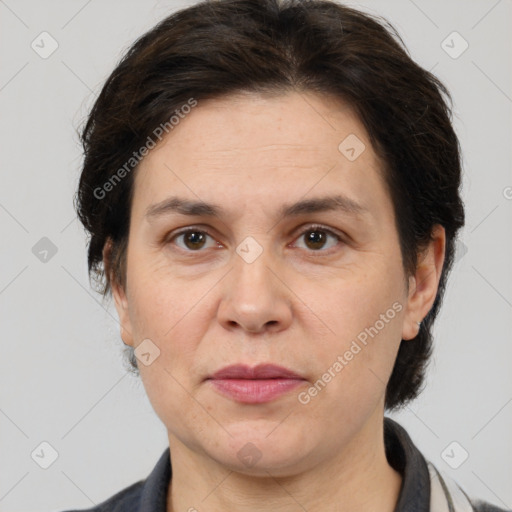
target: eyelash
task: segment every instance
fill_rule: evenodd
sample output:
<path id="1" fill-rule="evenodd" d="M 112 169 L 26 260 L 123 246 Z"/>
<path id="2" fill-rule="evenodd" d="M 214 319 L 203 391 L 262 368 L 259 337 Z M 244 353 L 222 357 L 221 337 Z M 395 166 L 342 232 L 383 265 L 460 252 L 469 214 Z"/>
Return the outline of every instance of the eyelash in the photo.
<path id="1" fill-rule="evenodd" d="M 345 242 L 342 236 L 327 228 L 317 224 L 312 224 L 303 229 L 295 239 L 296 240 L 305 235 L 306 233 L 314 231 L 320 231 L 336 239 L 337 242 Z M 205 234 L 214 240 L 215 240 L 214 236 L 209 233 L 207 229 L 192 226 L 175 233 L 171 236 L 165 238 L 165 243 L 168 244 L 173 243 L 178 237 L 192 233 L 200 233 Z M 328 249 L 306 250 L 311 253 L 319 253 L 322 255 L 330 254 L 335 247 L 332 247 Z M 185 249 L 178 246 L 178 250 L 190 254 L 205 252 L 202 248 L 197 250 Z"/>

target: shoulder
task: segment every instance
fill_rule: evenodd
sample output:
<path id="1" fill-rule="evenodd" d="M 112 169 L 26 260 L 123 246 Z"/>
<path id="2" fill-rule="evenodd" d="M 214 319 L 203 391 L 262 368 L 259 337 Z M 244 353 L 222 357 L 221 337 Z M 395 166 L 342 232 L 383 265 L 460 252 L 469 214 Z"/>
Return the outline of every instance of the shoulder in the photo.
<path id="1" fill-rule="evenodd" d="M 470 499 L 471 504 L 473 508 L 474 512 L 512 512 L 512 509 L 506 509 L 500 508 L 494 505 L 479 499 Z"/>
<path id="2" fill-rule="evenodd" d="M 146 479 L 134 483 L 92 508 L 85 509 L 62 511 L 65 512 L 165 512 L 168 488 L 172 474 L 172 470 L 170 462 L 170 449 L 167 447 L 162 454 L 151 472 Z"/>
<path id="3" fill-rule="evenodd" d="M 465 512 L 512 512 L 512 509 L 504 509 L 480 499 L 469 496 L 461 486 L 444 472 L 439 470 L 429 461 L 427 462 L 430 474 L 431 484 L 431 508 L 436 511 L 440 503 L 444 501 L 448 506 L 449 510 Z"/>
<path id="4" fill-rule="evenodd" d="M 403 483 L 398 505 L 396 512 L 408 511 L 414 506 L 416 510 L 426 511 L 467 512 L 512 512 L 511 508 L 502 508 L 467 494 L 461 486 L 444 471 L 440 471 L 433 463 L 424 457 L 404 428 L 389 417 L 385 417 L 384 428 L 384 437 L 387 457 L 391 465 L 403 475 Z"/>
<path id="5" fill-rule="evenodd" d="M 142 480 L 120 491 L 101 503 L 91 508 L 85 509 L 78 509 L 63 511 L 61 512 L 133 512 L 138 511 L 144 485 L 144 481 Z"/>

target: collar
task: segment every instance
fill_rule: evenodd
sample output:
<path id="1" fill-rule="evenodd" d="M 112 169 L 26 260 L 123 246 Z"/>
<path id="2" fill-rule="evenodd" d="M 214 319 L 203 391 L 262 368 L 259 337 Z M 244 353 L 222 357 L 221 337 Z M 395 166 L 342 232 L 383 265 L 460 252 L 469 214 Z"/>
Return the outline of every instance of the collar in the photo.
<path id="1" fill-rule="evenodd" d="M 396 421 L 384 417 L 384 436 L 386 455 L 391 466 L 401 474 L 403 479 L 400 495 L 394 512 L 430 512 L 430 477 L 427 462 L 423 456 L 413 443 L 406 431 Z M 140 496 L 139 507 L 131 510 L 139 512 L 166 512 L 167 492 L 169 482 L 172 476 L 172 470 L 170 460 L 170 451 L 168 447 L 163 453 L 152 471 L 145 481 L 140 483 Z"/>
<path id="2" fill-rule="evenodd" d="M 392 419 L 384 417 L 384 438 L 386 454 L 389 464 L 402 475 L 402 486 L 394 512 L 430 512 L 430 497 L 431 493 L 430 476 L 427 462 L 421 453 L 414 444 L 405 429 Z"/>

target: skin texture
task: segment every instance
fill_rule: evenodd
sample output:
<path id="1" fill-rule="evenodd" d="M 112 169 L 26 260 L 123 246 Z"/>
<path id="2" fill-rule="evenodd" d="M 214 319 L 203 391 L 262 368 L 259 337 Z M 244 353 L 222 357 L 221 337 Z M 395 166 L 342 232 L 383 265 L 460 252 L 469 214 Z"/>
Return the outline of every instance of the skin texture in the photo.
<path id="1" fill-rule="evenodd" d="M 405 279 L 391 200 L 381 176 L 382 166 L 373 150 L 364 127 L 346 104 L 310 93 L 296 92 L 272 97 L 246 93 L 202 102 L 143 160 L 137 170 L 128 245 L 126 287 L 112 284 L 124 342 L 135 347 L 147 338 L 159 348 L 160 354 L 149 366 L 139 363 L 141 378 L 153 408 L 168 430 L 173 476 L 168 499 L 168 510 L 249 511 L 264 510 L 393 511 L 400 491 L 401 476 L 388 465 L 383 444 L 384 393 L 401 340 L 413 339 L 434 301 L 444 258 L 445 232 L 437 225 L 430 245 L 420 259 L 415 276 Z M 206 378 L 221 368 L 234 363 L 274 363 L 293 370 L 306 380 L 296 389 L 266 404 L 240 404 L 218 393 Z M 347 351 L 358 334 L 381 318 L 397 302 L 402 308 L 306 405 L 297 400 L 300 392 L 307 391 Z M 368 208 L 368 213 L 351 215 L 339 210 L 307 213 L 282 218 L 277 214 L 283 205 L 342 193 Z M 219 217 L 170 213 L 157 217 L 145 217 L 148 208 L 172 196 L 216 204 L 227 210 Z M 365 144 L 365 150 L 352 162 L 337 147 L 351 133 Z M 235 249 L 250 235 L 263 251 L 249 264 Z M 187 236 L 175 236 L 178 230 L 189 226 L 207 233 L 204 245 L 198 248 Z M 236 455 L 249 442 L 260 459 L 251 467 Z M 308 243 L 307 233 L 324 234 L 325 245 Z M 103 258 L 108 261 L 108 243 Z"/>

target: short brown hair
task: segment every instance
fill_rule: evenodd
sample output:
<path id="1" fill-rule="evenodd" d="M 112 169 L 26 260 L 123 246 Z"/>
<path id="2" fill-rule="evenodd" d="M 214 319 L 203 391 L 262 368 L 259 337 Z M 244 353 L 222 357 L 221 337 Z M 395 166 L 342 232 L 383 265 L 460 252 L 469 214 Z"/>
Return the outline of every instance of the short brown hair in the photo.
<path id="1" fill-rule="evenodd" d="M 386 391 L 386 409 L 396 409 L 419 395 L 432 348 L 432 328 L 444 294 L 447 276 L 453 264 L 457 231 L 464 225 L 464 207 L 460 196 L 461 170 L 459 142 L 451 124 L 452 110 L 450 93 L 438 79 L 411 59 L 398 33 L 387 21 L 328 0 L 219 0 L 204 1 L 169 16 L 135 42 L 107 80 L 91 111 L 81 135 L 85 157 L 75 203 L 79 217 L 89 234 L 88 265 L 90 276 L 95 278 L 104 297 L 109 293 L 112 279 L 124 286 L 126 274 L 125 261 L 135 172 L 126 172 L 102 198 L 104 184 L 113 178 L 154 130 L 192 98 L 199 102 L 239 92 L 282 93 L 289 91 L 310 91 L 322 95 L 333 95 L 352 105 L 369 134 L 371 142 L 385 169 L 385 180 L 393 204 L 405 275 L 412 275 L 416 269 L 418 253 L 429 243 L 434 224 L 442 224 L 446 233 L 445 259 L 436 299 L 414 340 L 402 342 Z M 108 239 L 113 243 L 107 270 L 102 264 L 102 251 Z M 132 348 L 129 359 L 133 370 L 138 371 Z"/>

